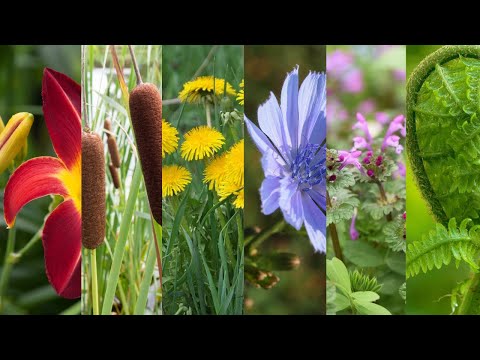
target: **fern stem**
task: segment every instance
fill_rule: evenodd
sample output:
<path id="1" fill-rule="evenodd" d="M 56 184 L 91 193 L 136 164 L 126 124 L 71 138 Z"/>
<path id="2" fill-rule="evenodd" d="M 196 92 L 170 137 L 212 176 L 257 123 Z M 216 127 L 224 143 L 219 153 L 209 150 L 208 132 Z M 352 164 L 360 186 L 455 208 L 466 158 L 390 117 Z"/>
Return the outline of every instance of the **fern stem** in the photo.
<path id="1" fill-rule="evenodd" d="M 331 236 L 333 246 L 335 255 L 337 258 L 343 262 L 343 257 L 342 250 L 341 248 L 337 230 L 335 223 L 331 223 L 328 227 L 329 232 Z M 328 191 L 327 192 L 327 207 L 331 209 L 332 206 L 330 198 Z"/>
<path id="2" fill-rule="evenodd" d="M 382 201 L 386 203 L 387 201 L 387 199 L 385 191 L 383 186 L 381 182 L 377 180 L 373 181 L 378 185 L 380 193 L 381 199 Z M 389 212 L 386 216 L 387 221 L 392 221 L 393 219 L 391 212 L 390 214 Z"/>
<path id="3" fill-rule="evenodd" d="M 471 279 L 467 290 L 459 307 L 458 314 L 461 315 L 474 315 L 480 313 L 480 273 L 473 273 L 473 277 Z"/>

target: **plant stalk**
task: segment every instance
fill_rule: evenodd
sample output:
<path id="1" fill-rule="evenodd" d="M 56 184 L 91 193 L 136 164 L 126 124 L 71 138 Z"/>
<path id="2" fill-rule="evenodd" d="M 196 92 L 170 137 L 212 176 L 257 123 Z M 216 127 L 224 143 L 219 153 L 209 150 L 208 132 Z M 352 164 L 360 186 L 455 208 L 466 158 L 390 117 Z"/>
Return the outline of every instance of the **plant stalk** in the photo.
<path id="1" fill-rule="evenodd" d="M 7 287 L 10 275 L 11 270 L 13 263 L 10 258 L 11 254 L 14 252 L 16 236 L 16 228 L 14 227 L 8 231 L 7 247 L 6 247 L 4 260 L 2 272 L 0 279 L 0 312 L 2 311 L 4 304 L 4 293 Z"/>
<path id="2" fill-rule="evenodd" d="M 205 102 L 205 108 L 206 114 L 207 126 L 211 128 L 212 126 L 211 114 L 210 109 L 210 105 L 208 101 L 206 99 Z"/>
<path id="3" fill-rule="evenodd" d="M 93 313 L 95 315 L 99 315 L 99 307 L 98 290 L 97 269 L 96 253 L 96 249 L 94 249 L 90 251 L 91 270 L 92 274 L 91 273 L 92 281 L 92 293 Z"/>
<path id="4" fill-rule="evenodd" d="M 387 202 L 386 192 L 385 191 L 383 186 L 381 182 L 377 180 L 375 180 L 375 183 L 378 185 L 380 193 L 381 199 L 382 201 Z M 388 221 L 392 221 L 393 219 L 392 214 L 390 213 L 386 215 L 387 222 Z"/>
<path id="5" fill-rule="evenodd" d="M 474 273 L 467 290 L 463 298 L 458 310 L 458 315 L 476 315 L 480 314 L 480 273 Z"/>
<path id="6" fill-rule="evenodd" d="M 330 233 L 334 250 L 335 256 L 340 260 L 343 262 L 343 255 L 339 240 L 338 233 L 336 226 L 333 222 L 328 225 L 329 234 Z M 328 191 L 327 192 L 327 207 L 331 209 L 332 205 L 330 197 Z"/>
<path id="7" fill-rule="evenodd" d="M 141 75 L 139 69 L 136 59 L 133 49 L 134 48 L 130 45 L 128 45 L 129 50 L 131 55 L 132 60 L 137 79 L 137 86 L 143 83 Z"/>

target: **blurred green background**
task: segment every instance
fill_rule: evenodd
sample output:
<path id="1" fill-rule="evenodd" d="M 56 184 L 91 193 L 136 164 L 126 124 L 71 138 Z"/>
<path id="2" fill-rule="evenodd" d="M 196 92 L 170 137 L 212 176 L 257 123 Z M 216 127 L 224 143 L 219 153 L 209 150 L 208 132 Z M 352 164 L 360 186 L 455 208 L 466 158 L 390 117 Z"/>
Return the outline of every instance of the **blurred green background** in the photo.
<path id="1" fill-rule="evenodd" d="M 407 282 L 407 312 L 410 314 L 449 314 L 451 311 L 449 294 L 456 285 L 467 277 L 469 272 L 467 267 L 462 263 L 458 271 L 453 263 L 448 266 L 444 266 L 439 270 L 435 269 L 427 274 L 420 274 L 412 278 L 409 278 Z M 435 221 L 425 201 L 421 195 L 414 178 L 410 170 L 409 162 L 407 162 L 407 239 L 408 243 L 422 240 L 422 236 L 426 234 L 435 227 Z M 407 77 L 425 57 L 441 47 L 433 45 L 424 46 L 420 45 L 409 45 L 407 48 Z"/>
<path id="2" fill-rule="evenodd" d="M 274 272 L 280 279 L 279 283 L 271 289 L 267 290 L 247 285 L 245 292 L 246 303 L 245 308 L 245 313 L 250 314 L 325 314 L 325 256 L 314 252 L 305 231 L 296 232 L 291 226 L 287 225 L 287 231 L 265 241 L 260 249 L 267 252 L 272 250 L 292 252 L 301 257 L 301 266 L 294 271 Z M 270 91 L 274 92 L 275 96 L 280 99 L 281 89 L 287 73 L 293 70 L 294 66 L 299 65 L 300 84 L 310 71 L 326 71 L 326 46 L 245 46 L 245 114 L 249 119 L 258 124 L 257 113 L 258 106 L 267 100 Z M 246 135 L 245 154 L 245 220 L 245 228 L 247 232 L 254 227 L 265 228 L 281 220 L 282 215 L 279 209 L 272 215 L 266 216 L 261 213 L 261 207 L 259 189 L 264 177 L 260 161 L 260 154 L 248 135 Z"/>
<path id="3" fill-rule="evenodd" d="M 81 77 L 80 52 L 80 46 L 50 46 L 46 45 L 26 46 L 0 46 L 0 115 L 5 123 L 17 112 L 31 112 L 34 116 L 34 122 L 28 138 L 28 155 L 26 159 L 38 156 L 55 156 L 44 120 L 42 110 L 42 100 L 41 96 L 43 72 L 44 68 L 48 67 L 66 74 L 79 82 Z M 20 260 L 13 268 L 6 294 L 6 303 L 2 312 L 8 314 L 57 314 L 69 307 L 77 302 L 63 299 L 58 296 L 48 282 L 45 272 L 42 244 L 40 240 Z M 24 246 L 43 224 L 45 217 L 48 213 L 48 207 L 51 201 L 48 196 L 29 203 L 20 213 L 16 221 L 17 232 L 16 247 L 17 251 Z M 3 213 L 3 198 L 4 188 L 10 174 L 8 170 L 0 175 L 0 272 L 2 271 L 7 237 L 7 233 Z"/>

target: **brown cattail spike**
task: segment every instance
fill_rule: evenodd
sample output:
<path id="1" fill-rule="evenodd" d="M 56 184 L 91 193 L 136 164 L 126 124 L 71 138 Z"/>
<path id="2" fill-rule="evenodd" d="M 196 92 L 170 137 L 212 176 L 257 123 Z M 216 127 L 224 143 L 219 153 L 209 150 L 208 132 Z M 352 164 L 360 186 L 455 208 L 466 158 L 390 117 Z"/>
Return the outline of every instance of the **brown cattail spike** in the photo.
<path id="1" fill-rule="evenodd" d="M 112 163 L 116 168 L 120 168 L 120 156 L 115 138 L 114 136 L 108 136 L 107 142 L 110 155 Z"/>
<path id="2" fill-rule="evenodd" d="M 112 178 L 113 184 L 116 190 L 120 188 L 120 180 L 117 168 L 111 163 L 110 162 L 109 167 L 110 173 Z"/>
<path id="3" fill-rule="evenodd" d="M 94 249 L 103 243 L 105 236 L 105 228 L 106 222 L 105 218 L 106 208 L 105 179 L 105 165 L 104 146 L 102 141 L 98 134 L 82 132 L 82 242 L 83 246 L 89 249 Z"/>
<path id="4" fill-rule="evenodd" d="M 151 210 L 154 218 L 158 223 L 162 224 L 162 129 L 162 102 L 160 94 L 156 86 L 148 83 L 141 83 L 131 92 L 129 102 L 131 116 L 136 142 L 141 164 Z"/>

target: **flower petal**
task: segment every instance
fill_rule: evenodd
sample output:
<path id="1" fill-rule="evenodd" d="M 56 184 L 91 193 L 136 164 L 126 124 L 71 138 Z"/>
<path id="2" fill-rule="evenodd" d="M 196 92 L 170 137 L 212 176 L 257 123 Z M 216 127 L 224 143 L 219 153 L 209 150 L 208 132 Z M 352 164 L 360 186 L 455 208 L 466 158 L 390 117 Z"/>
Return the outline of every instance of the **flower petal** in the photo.
<path id="1" fill-rule="evenodd" d="M 303 221 L 303 212 L 301 191 L 298 190 L 298 184 L 289 177 L 285 177 L 280 180 L 280 191 L 279 204 L 284 216 L 285 220 L 296 229 L 300 231 Z"/>
<path id="2" fill-rule="evenodd" d="M 247 125 L 247 129 L 252 139 L 261 153 L 263 154 L 269 149 L 274 152 L 278 154 L 279 156 L 278 151 L 272 143 L 262 131 L 252 122 L 244 115 L 245 124 Z"/>
<path id="3" fill-rule="evenodd" d="M 63 182 L 58 177 L 61 171 L 65 169 L 64 165 L 57 158 L 49 157 L 37 157 L 26 162 L 19 166 L 11 176 L 5 188 L 4 205 L 4 214 L 6 223 L 11 228 L 14 224 L 15 218 L 17 214 L 24 205 L 33 200 L 48 195 L 55 194 L 65 196 L 68 194 Z"/>
<path id="4" fill-rule="evenodd" d="M 56 153 L 69 169 L 73 167 L 81 155 L 81 110 L 80 106 L 81 98 L 81 86 L 65 75 L 50 69 L 46 68 L 44 72 L 42 87 L 43 110 L 47 127 Z"/>
<path id="5" fill-rule="evenodd" d="M 262 167 L 264 171 L 265 176 L 281 177 L 284 172 L 284 167 L 286 165 L 283 159 L 279 156 L 277 152 L 274 152 L 268 148 L 263 155 L 261 159 Z"/>
<path id="6" fill-rule="evenodd" d="M 23 112 L 13 115 L 0 135 L 0 174 L 8 167 L 26 144 L 27 138 L 34 120 L 33 114 Z"/>
<path id="7" fill-rule="evenodd" d="M 46 270 L 49 281 L 59 295 L 65 298 L 72 299 L 79 298 L 81 294 L 81 216 L 74 204 L 72 200 L 67 200 L 59 205 L 49 216 L 45 223 L 42 238 L 44 249 Z"/>
<path id="8" fill-rule="evenodd" d="M 310 72 L 303 82 L 300 88 L 298 99 L 299 119 L 298 140 L 301 145 L 314 142 L 310 140 L 313 130 L 317 127 L 316 131 L 318 132 L 317 137 L 324 139 L 326 134 L 326 123 L 321 121 L 322 113 L 325 114 L 326 108 L 326 79 L 325 74 L 322 73 Z M 320 126 L 316 126 L 320 120 Z"/>
<path id="9" fill-rule="evenodd" d="M 279 206 L 280 186 L 280 178 L 276 177 L 267 176 L 263 181 L 260 188 L 260 192 L 262 204 L 262 213 L 266 215 L 270 215 L 276 210 L 277 210 Z"/>
<path id="10" fill-rule="evenodd" d="M 281 106 L 284 122 L 285 129 L 284 130 L 288 144 L 293 150 L 298 150 L 298 142 L 297 142 L 299 131 L 298 123 L 299 121 L 298 96 L 298 65 L 292 72 L 288 73 L 283 85 L 281 95 Z"/>
<path id="11" fill-rule="evenodd" d="M 261 129 L 268 137 L 280 152 L 281 151 L 285 158 L 291 159 L 290 151 L 290 147 L 286 139 L 285 131 L 283 122 L 285 121 L 282 117 L 282 113 L 275 95 L 271 92 L 268 100 L 258 108 L 258 122 Z"/>
<path id="12" fill-rule="evenodd" d="M 302 199 L 304 222 L 310 240 L 315 250 L 324 253 L 326 252 L 326 216 L 307 194 L 302 194 Z"/>

